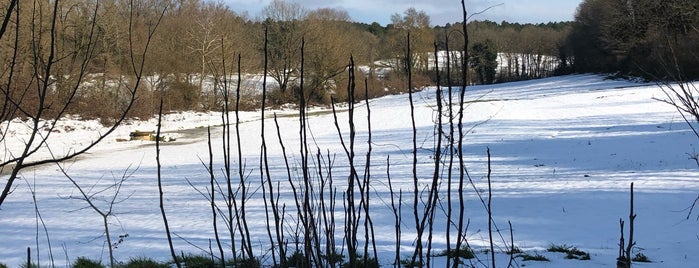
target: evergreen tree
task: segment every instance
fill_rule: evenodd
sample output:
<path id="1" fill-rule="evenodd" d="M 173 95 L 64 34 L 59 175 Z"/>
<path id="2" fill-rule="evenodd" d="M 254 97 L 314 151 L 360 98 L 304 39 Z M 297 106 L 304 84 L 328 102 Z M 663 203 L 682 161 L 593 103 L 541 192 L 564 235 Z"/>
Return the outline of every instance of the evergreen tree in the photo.
<path id="1" fill-rule="evenodd" d="M 471 67 L 475 69 L 480 84 L 492 84 L 495 79 L 496 69 L 498 65 L 497 60 L 497 51 L 492 41 L 489 39 L 483 42 L 476 43 L 472 46 L 470 56 L 470 63 Z"/>

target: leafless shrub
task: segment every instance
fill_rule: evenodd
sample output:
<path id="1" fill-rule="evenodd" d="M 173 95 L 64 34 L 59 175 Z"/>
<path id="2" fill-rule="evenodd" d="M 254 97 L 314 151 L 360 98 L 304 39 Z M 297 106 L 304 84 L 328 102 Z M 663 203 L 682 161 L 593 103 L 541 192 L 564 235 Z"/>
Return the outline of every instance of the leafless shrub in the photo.
<path id="1" fill-rule="evenodd" d="M 101 2 L 97 1 L 86 7 L 84 11 L 94 18 L 83 25 L 85 32 L 80 36 L 83 43 L 76 46 L 66 46 L 66 40 L 62 39 L 67 30 L 61 22 L 59 16 L 69 16 L 62 13 L 64 1 L 54 1 L 46 5 L 35 5 L 26 11 L 17 8 L 18 1 L 13 0 L 8 7 L 0 34 L 0 41 L 11 41 L 12 58 L 3 58 L 2 70 L 3 80 L 0 89 L 3 98 L 1 119 L 5 120 L 17 117 L 29 119 L 29 124 L 33 130 L 24 147 L 17 152 L 6 152 L 9 157 L 0 160 L 0 169 L 10 168 L 9 175 L 3 176 L 4 186 L 0 196 L 0 207 L 10 194 L 14 183 L 23 169 L 49 163 L 58 163 L 72 159 L 87 152 L 113 132 L 126 118 L 130 110 L 134 106 L 144 73 L 150 43 L 167 7 L 149 6 L 135 0 L 128 3 L 128 51 L 124 51 L 128 57 L 129 82 L 118 88 L 124 98 L 117 101 L 116 116 L 112 117 L 108 129 L 86 146 L 71 151 L 63 155 L 55 155 L 50 159 L 28 160 L 34 155 L 52 138 L 51 133 L 57 122 L 65 118 L 79 99 L 83 82 L 87 80 L 87 73 L 96 59 L 96 46 L 102 32 L 98 30 L 97 17 L 102 14 Z M 35 67 L 27 71 L 21 64 L 25 59 L 20 58 L 19 51 L 25 49 L 21 43 L 20 32 L 31 37 L 27 40 L 34 49 L 29 60 Z M 46 13 L 51 15 L 32 17 L 32 23 L 47 25 L 47 29 L 41 32 L 35 27 L 25 29 L 20 20 L 22 12 Z M 16 20 L 12 29 L 14 36 L 8 37 L 6 33 L 8 22 L 14 12 Z M 131 26 L 147 22 L 151 27 L 145 27 L 138 31 Z M 49 122 L 48 134 L 43 135 L 44 126 L 42 122 Z M 147 16 L 135 12 L 136 7 L 153 16 Z M 0 141 L 4 140 L 6 132 L 1 132 Z M 27 84 L 16 84 L 17 80 Z"/>

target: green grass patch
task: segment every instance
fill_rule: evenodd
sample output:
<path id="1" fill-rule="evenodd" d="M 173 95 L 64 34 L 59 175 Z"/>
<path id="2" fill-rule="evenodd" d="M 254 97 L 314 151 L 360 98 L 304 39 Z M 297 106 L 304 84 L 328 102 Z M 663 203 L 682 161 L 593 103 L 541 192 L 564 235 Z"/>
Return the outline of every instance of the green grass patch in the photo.
<path id="1" fill-rule="evenodd" d="M 99 262 L 89 259 L 85 257 L 78 257 L 78 258 L 71 266 L 71 268 L 104 268 L 106 267 Z"/>
<path id="2" fill-rule="evenodd" d="M 211 258 L 210 256 L 198 255 L 185 255 L 187 256 L 177 258 L 178 261 L 185 264 L 187 268 L 205 268 L 214 267 L 215 263 L 214 262 Z"/>
<path id="3" fill-rule="evenodd" d="M 142 258 L 134 258 L 130 259 L 127 263 L 120 267 L 125 268 L 169 268 L 170 266 L 164 263 L 160 263 L 152 259 L 144 257 L 140 257 Z"/>

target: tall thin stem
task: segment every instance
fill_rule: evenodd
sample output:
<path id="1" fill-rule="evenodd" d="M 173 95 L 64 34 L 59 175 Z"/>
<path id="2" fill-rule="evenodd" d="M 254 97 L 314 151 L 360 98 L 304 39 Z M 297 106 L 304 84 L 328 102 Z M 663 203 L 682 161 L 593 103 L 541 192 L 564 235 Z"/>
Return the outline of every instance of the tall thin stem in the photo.
<path id="1" fill-rule="evenodd" d="M 419 202 L 419 191 L 417 171 L 417 135 L 415 115 L 414 96 L 412 81 L 412 59 L 411 50 L 410 33 L 408 32 L 406 40 L 407 48 L 405 56 L 406 58 L 406 66 L 408 77 L 408 86 L 410 111 L 412 135 L 412 161 L 413 189 L 413 213 L 417 235 L 415 248 L 411 262 L 415 265 L 423 265 L 424 261 L 422 240 L 423 230 L 421 227 L 418 208 Z"/>
<path id="2" fill-rule="evenodd" d="M 491 159 L 490 148 L 487 148 L 487 159 L 488 163 L 487 173 L 488 195 L 487 205 L 488 221 L 488 229 L 490 249 L 491 259 L 491 267 L 495 267 L 495 253 L 494 249 L 493 230 L 492 204 L 492 196 L 491 175 L 492 171 L 491 166 Z"/>
<path id="3" fill-rule="evenodd" d="M 447 205 L 446 238 L 446 248 L 447 252 L 451 252 L 451 235 L 453 206 L 452 203 L 452 181 L 454 158 L 454 134 L 453 97 L 451 74 L 451 55 L 449 47 L 449 36 L 448 32 L 445 36 L 446 62 L 446 75 L 448 95 L 448 106 L 449 128 L 449 139 L 448 143 L 449 151 L 449 162 L 447 170 Z M 447 258 L 446 268 L 451 267 L 451 258 Z"/>
<path id="4" fill-rule="evenodd" d="M 217 246 L 219 253 L 221 264 L 225 266 L 225 260 L 223 248 L 222 246 L 218 229 L 218 213 L 215 201 L 216 192 L 215 187 L 216 182 L 213 169 L 213 150 L 211 140 L 211 130 L 209 126 L 207 129 L 207 145 L 209 153 L 209 161 L 208 165 L 207 170 L 210 176 L 210 204 L 212 215 L 212 224 L 215 238 Z"/>
<path id="5" fill-rule="evenodd" d="M 371 171 L 372 141 L 371 109 L 369 101 L 369 90 L 368 81 L 365 77 L 364 83 L 365 89 L 365 103 L 367 111 L 367 132 L 368 132 L 366 160 L 364 180 L 364 189 L 363 193 L 364 197 L 365 225 L 365 238 L 364 261 L 364 266 L 367 266 L 369 240 L 371 241 L 374 260 L 378 262 L 378 254 L 377 254 L 373 221 L 369 212 L 370 210 L 370 191 Z"/>
<path id="6" fill-rule="evenodd" d="M 463 140 L 465 134 L 463 130 L 464 105 L 466 86 L 468 82 L 468 48 L 469 38 L 467 30 L 467 14 L 465 4 L 465 0 L 461 0 L 463 17 L 462 28 L 464 39 L 463 54 L 461 58 L 461 76 L 462 84 L 459 95 L 460 101 L 459 100 L 458 137 L 458 143 L 457 150 L 459 161 L 459 184 L 458 188 L 459 198 L 459 212 L 456 248 L 457 250 L 461 248 L 462 243 L 464 243 L 466 238 L 464 232 L 464 218 L 465 210 L 463 188 L 466 173 L 466 169 L 464 161 L 463 148 Z M 458 267 L 459 262 L 459 257 L 457 253 L 453 265 L 454 268 Z"/>
<path id="7" fill-rule="evenodd" d="M 427 261 L 427 266 L 430 268 L 431 254 L 434 214 L 437 206 L 438 196 L 438 188 L 440 179 L 442 151 L 442 146 L 443 128 L 442 123 L 443 117 L 442 90 L 440 82 L 438 50 L 437 44 L 435 41 L 434 45 L 436 78 L 437 82 L 436 96 L 437 110 L 437 120 L 435 133 L 436 145 L 435 143 L 434 162 L 434 166 L 432 182 L 429 193 L 428 204 L 425 210 L 423 218 L 423 227 L 425 219 L 428 219 L 429 231 L 428 230 Z"/>
<path id="8" fill-rule="evenodd" d="M 168 222 L 164 206 L 163 192 L 161 171 L 160 152 L 160 139 L 159 139 L 161 131 L 162 113 L 163 102 L 161 97 L 159 108 L 157 129 L 156 132 L 156 152 L 157 174 L 157 179 L 159 194 L 159 205 L 161 213 L 170 250 L 171 256 L 177 268 L 181 268 L 180 263 L 177 258 L 172 241 L 171 233 Z"/>

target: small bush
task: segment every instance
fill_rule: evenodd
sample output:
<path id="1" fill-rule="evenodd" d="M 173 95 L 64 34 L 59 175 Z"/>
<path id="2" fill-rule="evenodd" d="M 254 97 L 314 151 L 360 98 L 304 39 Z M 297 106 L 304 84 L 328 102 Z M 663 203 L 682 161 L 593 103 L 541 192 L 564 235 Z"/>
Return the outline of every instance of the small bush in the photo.
<path id="1" fill-rule="evenodd" d="M 235 105 L 235 101 L 231 100 L 233 105 L 229 105 L 229 107 L 232 107 L 240 111 L 254 111 L 255 109 L 259 109 L 261 105 L 261 102 L 257 99 L 260 99 L 256 96 L 248 95 L 241 95 L 241 98 L 237 107 Z"/>
<path id="2" fill-rule="evenodd" d="M 0 268 L 8 268 L 6 264 L 2 263 L 0 263 Z"/>
<path id="3" fill-rule="evenodd" d="M 280 107 L 286 104 L 293 103 L 297 103 L 296 99 L 295 90 L 290 87 L 283 91 L 279 89 L 273 88 L 275 89 L 268 89 L 267 96 L 267 101 L 266 105 L 269 107 Z"/>
<path id="4" fill-rule="evenodd" d="M 143 257 L 145 258 L 140 258 L 130 259 L 126 264 L 121 267 L 123 268 L 169 268 L 170 266 L 166 264 L 160 263 L 148 258 Z"/>
<path id="5" fill-rule="evenodd" d="M 408 92 L 407 86 L 407 77 L 404 75 L 394 73 L 389 75 L 383 79 L 384 88 L 388 89 L 387 93 L 392 94 L 403 93 Z M 418 91 L 422 88 L 426 86 L 433 85 L 429 77 L 425 75 L 413 74 L 413 90 Z"/>
<path id="6" fill-rule="evenodd" d="M 637 252 L 632 259 L 632 261 L 637 262 L 641 262 L 650 263 L 651 261 L 646 255 L 640 252 Z"/>
<path id="7" fill-rule="evenodd" d="M 71 266 L 71 268 L 104 268 L 106 267 L 99 262 L 92 260 L 89 259 L 85 257 L 79 257 Z"/>
<path id="8" fill-rule="evenodd" d="M 525 253 L 521 254 L 517 257 L 521 257 L 523 261 L 542 261 L 549 262 L 550 260 L 546 257 L 537 253 L 533 254 L 533 255 Z"/>

